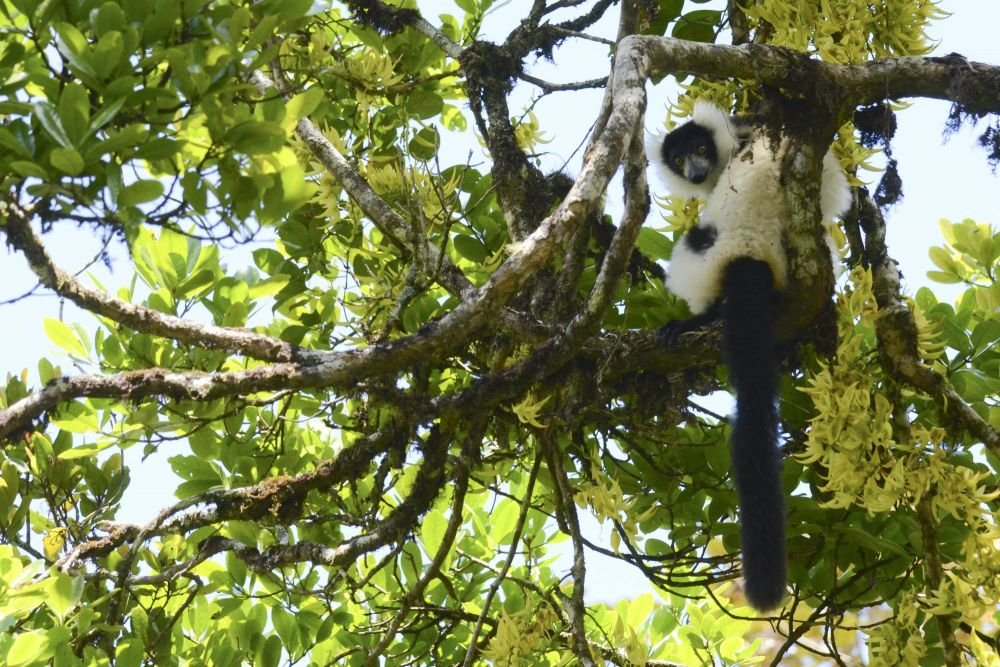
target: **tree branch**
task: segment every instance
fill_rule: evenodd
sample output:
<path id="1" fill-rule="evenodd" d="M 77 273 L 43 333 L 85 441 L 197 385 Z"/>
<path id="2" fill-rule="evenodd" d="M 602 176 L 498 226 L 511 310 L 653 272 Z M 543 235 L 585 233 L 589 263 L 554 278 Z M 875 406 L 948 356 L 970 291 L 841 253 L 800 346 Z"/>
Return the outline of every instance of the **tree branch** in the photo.
<path id="1" fill-rule="evenodd" d="M 108 532 L 107 536 L 80 543 L 55 563 L 56 568 L 66 573 L 75 570 L 85 561 L 104 556 L 127 542 L 134 542 L 141 536 L 147 539 L 168 534 L 181 534 L 230 519 L 245 519 L 267 516 L 283 518 L 288 522 L 301 507 L 301 501 L 309 491 L 327 489 L 345 481 L 362 477 L 373 459 L 391 448 L 393 443 L 405 436 L 398 426 L 391 426 L 357 442 L 344 450 L 334 459 L 321 464 L 315 470 L 290 478 L 271 479 L 257 485 L 224 491 L 211 491 L 186 498 L 163 510 L 150 522 L 142 526 L 107 522 L 99 523 L 98 527 Z M 185 511 L 201 505 L 201 509 Z"/>
<path id="2" fill-rule="evenodd" d="M 864 221 L 863 228 L 867 230 L 865 246 L 868 260 L 873 271 L 873 290 L 880 313 L 875 321 L 880 353 L 887 371 L 911 386 L 929 395 L 938 405 L 948 420 L 958 429 L 966 431 L 984 443 L 996 456 L 1000 456 L 1000 434 L 969 405 L 942 376 L 922 363 L 916 350 L 917 332 L 913 314 L 902 297 L 901 277 L 897 262 L 889 256 L 885 243 L 885 220 L 865 189 L 858 192 L 859 212 Z"/>
<path id="3" fill-rule="evenodd" d="M 531 234 L 513 248 L 509 257 L 481 288 L 464 293 L 462 302 L 440 320 L 429 324 L 411 336 L 382 345 L 342 352 L 316 353 L 316 361 L 309 366 L 281 364 L 239 372 L 207 375 L 173 373 L 159 369 L 127 372 L 109 378 L 90 376 L 56 380 L 47 387 L 0 412 L 0 437 L 7 436 L 60 403 L 78 397 L 128 397 L 134 399 L 157 395 L 203 400 L 222 396 L 285 388 L 322 387 L 353 383 L 361 379 L 393 372 L 430 357 L 440 357 L 466 341 L 484 324 L 495 319 L 505 303 L 522 289 L 539 269 L 547 265 L 580 223 L 596 206 L 616 170 L 642 116 L 642 107 L 630 98 L 612 113 L 607 131 L 589 157 L 575 183 L 561 204 L 537 226 Z M 378 209 L 386 204 L 377 197 L 369 203 Z M 387 219 L 399 216 L 386 207 L 382 213 Z M 363 193 L 371 190 L 362 179 L 358 185 Z M 358 176 L 349 168 L 344 174 L 348 179 Z M 399 229 L 405 237 L 405 220 Z"/>
<path id="4" fill-rule="evenodd" d="M 462 666 L 471 667 L 478 652 L 477 642 L 485 620 L 489 614 L 492 602 L 508 572 L 518 551 L 521 535 L 531 504 L 531 499 L 543 455 L 538 451 L 529 476 L 519 512 L 514 528 L 510 547 L 503 565 L 497 574 L 486 595 L 482 605 L 482 610 L 473 629 Z"/>
<path id="5" fill-rule="evenodd" d="M 939 591 L 943 578 L 943 570 L 935 519 L 930 498 L 933 490 L 921 497 L 916 506 L 917 514 L 921 528 L 922 545 L 924 550 L 925 564 L 926 590 L 931 591 Z M 951 618 L 944 614 L 934 614 L 944 651 L 947 667 L 958 667 L 962 664 L 961 651 L 954 634 L 955 629 Z"/>
<path id="6" fill-rule="evenodd" d="M 309 148 L 312 154 L 343 187 L 375 225 L 395 246 L 409 255 L 419 253 L 427 258 L 429 266 L 442 267 L 439 278 L 447 289 L 465 300 L 475 289 L 461 271 L 435 245 L 424 243 L 422 248 L 415 248 L 412 243 L 411 224 L 387 204 L 360 175 L 338 150 L 308 118 L 301 118 L 296 125 L 296 134 Z M 270 89 L 276 89 L 283 95 L 287 95 L 287 86 L 280 75 L 273 81 L 261 72 L 255 70 L 248 79 L 262 95 Z"/>
<path id="7" fill-rule="evenodd" d="M 380 664 L 380 657 L 392 642 L 401 625 L 413 607 L 422 601 L 424 591 L 432 579 L 439 576 L 446 557 L 452 550 L 459 528 L 464 520 L 464 503 L 469 481 L 469 471 L 467 467 L 461 471 L 456 480 L 451 515 L 440 544 L 432 560 L 417 582 L 404 596 L 400 608 L 388 626 L 383 632 L 383 637 L 376 646 L 372 648 L 366 661 L 366 667 L 374 667 Z"/>
<path id="8" fill-rule="evenodd" d="M 633 53 L 648 61 L 648 75 L 657 76 L 684 74 L 753 80 L 769 87 L 788 89 L 845 114 L 856 106 L 886 99 L 921 97 L 949 100 L 982 112 L 1000 113 L 1000 98 L 995 94 L 1000 88 L 1000 67 L 966 60 L 960 56 L 886 58 L 855 65 L 841 65 L 819 61 L 807 54 L 778 47 L 750 44 L 730 46 L 693 42 L 664 37 L 632 35 L 619 44 L 619 53 Z"/>
<path id="9" fill-rule="evenodd" d="M 583 667 L 593 667 L 595 663 L 584 625 L 586 609 L 583 597 L 585 585 L 586 567 L 583 541 L 573 495 L 566 472 L 561 460 L 562 453 L 550 439 L 545 444 L 550 471 L 556 482 L 559 512 L 563 516 L 565 527 L 570 534 L 573 547 L 573 564 L 571 568 L 573 582 L 572 595 L 567 597 L 559 591 L 558 595 L 565 599 L 565 604 L 570 621 L 570 632 L 572 639 L 572 649 Z"/>
<path id="10" fill-rule="evenodd" d="M 84 309 L 138 331 L 208 348 L 235 351 L 257 359 L 281 362 L 306 361 L 313 353 L 279 339 L 249 331 L 194 323 L 181 318 L 164 314 L 149 308 L 129 303 L 82 284 L 53 263 L 41 241 L 31 228 L 25 211 L 8 200 L 6 207 L 7 216 L 5 228 L 8 243 L 23 255 L 42 284 Z"/>

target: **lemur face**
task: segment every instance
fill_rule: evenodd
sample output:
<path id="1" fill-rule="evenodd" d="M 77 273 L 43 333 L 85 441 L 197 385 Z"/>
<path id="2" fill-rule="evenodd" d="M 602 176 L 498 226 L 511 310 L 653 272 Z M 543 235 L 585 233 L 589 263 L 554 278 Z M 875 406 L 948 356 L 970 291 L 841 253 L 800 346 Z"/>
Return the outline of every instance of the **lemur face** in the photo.
<path id="1" fill-rule="evenodd" d="M 696 185 L 704 183 L 710 176 L 718 164 L 718 153 L 711 133 L 706 127 L 690 122 L 671 132 L 664 138 L 661 149 L 662 161 L 673 173 Z"/>

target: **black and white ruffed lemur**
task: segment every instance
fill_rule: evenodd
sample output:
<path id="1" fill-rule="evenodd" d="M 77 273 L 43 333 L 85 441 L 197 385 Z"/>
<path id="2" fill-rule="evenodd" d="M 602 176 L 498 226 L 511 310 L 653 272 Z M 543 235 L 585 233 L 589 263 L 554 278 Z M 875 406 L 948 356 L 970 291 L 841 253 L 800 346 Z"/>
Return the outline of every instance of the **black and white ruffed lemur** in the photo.
<path id="1" fill-rule="evenodd" d="M 736 415 L 731 438 L 732 469 L 738 494 L 744 589 L 749 603 L 760 611 L 778 607 L 785 593 L 786 575 L 785 502 L 780 480 L 781 456 L 777 441 L 779 425 L 777 402 L 779 379 L 774 330 L 777 294 L 786 287 L 788 266 L 782 238 L 789 216 L 780 176 L 780 158 L 787 141 L 772 142 L 752 125 L 739 121 L 711 103 L 697 102 L 691 120 L 650 143 L 650 158 L 672 194 L 706 199 L 700 221 L 676 243 L 668 268 L 667 288 L 686 301 L 695 318 L 667 323 L 660 331 L 662 338 L 671 343 L 679 334 L 718 318 L 722 319 L 723 355 L 736 396 Z M 820 208 L 825 222 L 845 213 L 852 199 L 846 176 L 831 152 L 823 160 Z"/>

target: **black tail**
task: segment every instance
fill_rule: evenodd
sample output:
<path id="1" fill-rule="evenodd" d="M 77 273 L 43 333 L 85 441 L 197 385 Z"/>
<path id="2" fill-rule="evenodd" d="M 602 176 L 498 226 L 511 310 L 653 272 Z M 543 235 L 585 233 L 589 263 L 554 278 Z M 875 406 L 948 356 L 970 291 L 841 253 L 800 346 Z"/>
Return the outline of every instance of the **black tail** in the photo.
<path id="1" fill-rule="evenodd" d="M 778 375 L 775 355 L 774 322 L 775 309 L 772 272 L 766 263 L 743 257 L 728 265 L 724 279 L 722 311 L 723 325 L 723 350 L 731 381 L 736 391 L 736 420 L 732 432 L 731 450 L 733 474 L 739 498 L 742 553 L 745 593 L 751 605 L 761 611 L 776 608 L 784 597 L 786 577 L 786 553 L 784 496 L 780 482 L 781 458 L 777 445 L 778 417 L 776 401 L 778 390 Z"/>

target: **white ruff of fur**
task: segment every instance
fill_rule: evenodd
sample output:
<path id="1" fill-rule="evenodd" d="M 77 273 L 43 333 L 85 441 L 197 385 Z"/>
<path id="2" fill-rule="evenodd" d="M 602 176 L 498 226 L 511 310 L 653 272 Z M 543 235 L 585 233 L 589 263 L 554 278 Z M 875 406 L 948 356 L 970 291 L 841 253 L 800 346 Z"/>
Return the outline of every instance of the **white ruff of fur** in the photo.
<path id="1" fill-rule="evenodd" d="M 789 217 L 779 174 L 780 151 L 778 156 L 770 149 L 766 138 L 760 137 L 730 161 L 707 200 L 700 224 L 714 226 L 717 235 L 714 244 L 703 252 L 695 252 L 682 237 L 675 246 L 668 269 L 667 288 L 686 301 L 694 314 L 703 312 L 720 297 L 722 275 L 726 266 L 736 258 L 749 257 L 766 262 L 772 270 L 776 289 L 784 289 L 787 281 L 787 260 L 782 236 Z M 830 152 L 824 157 L 821 193 L 821 209 L 825 221 L 845 212 L 850 203 L 850 194 L 846 178 L 834 156 Z"/>
<path id="2" fill-rule="evenodd" d="M 716 148 L 719 162 L 703 183 L 696 184 L 673 172 L 662 160 L 662 145 L 664 137 L 662 133 L 646 134 L 645 146 L 647 154 L 660 180 L 666 184 L 671 195 L 687 198 L 698 197 L 707 198 L 738 146 L 741 138 L 739 133 L 742 129 L 735 126 L 726 112 L 718 106 L 704 100 L 695 102 L 691 121 L 709 130 Z"/>

